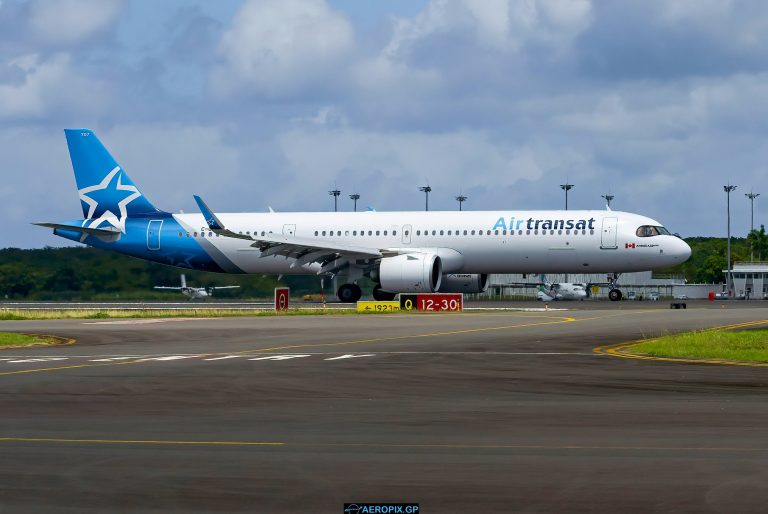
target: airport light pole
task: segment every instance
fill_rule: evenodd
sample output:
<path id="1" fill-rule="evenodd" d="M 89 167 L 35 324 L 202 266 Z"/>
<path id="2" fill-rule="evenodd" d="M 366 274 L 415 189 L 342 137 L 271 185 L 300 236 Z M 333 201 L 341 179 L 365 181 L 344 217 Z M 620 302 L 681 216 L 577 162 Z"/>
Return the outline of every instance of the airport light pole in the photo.
<path id="1" fill-rule="evenodd" d="M 334 212 L 338 212 L 338 207 L 337 203 L 339 195 L 340 195 L 341 191 L 337 189 L 333 189 L 335 190 L 330 190 L 328 193 L 334 197 Z"/>
<path id="2" fill-rule="evenodd" d="M 726 286 L 729 299 L 732 295 L 731 264 L 731 246 L 730 223 L 730 193 L 735 190 L 737 186 L 729 184 L 723 187 L 727 195 L 727 267 Z"/>
<path id="3" fill-rule="evenodd" d="M 759 194 L 761 193 L 755 193 L 751 192 L 749 193 L 745 193 L 745 196 L 750 199 L 751 205 L 751 223 L 750 227 L 751 231 L 754 230 L 754 200 L 761 195 Z"/>
<path id="4" fill-rule="evenodd" d="M 754 229 L 754 199 L 761 195 L 758 193 L 753 193 L 751 190 L 750 193 L 745 193 L 745 196 L 750 199 L 751 205 L 751 215 L 750 234 Z M 750 246 L 750 260 L 753 261 L 753 251 L 751 243 Z"/>
<path id="5" fill-rule="evenodd" d="M 607 195 L 602 195 L 600 196 L 606 200 L 608 209 L 610 209 L 611 202 L 615 197 L 616 196 L 609 194 L 605 194 Z"/>
<path id="6" fill-rule="evenodd" d="M 459 210 L 462 211 L 462 203 L 468 199 L 468 197 L 460 194 L 460 195 L 455 197 L 455 198 L 459 203 Z"/>
<path id="7" fill-rule="evenodd" d="M 429 209 L 429 205 L 428 201 L 429 197 L 429 194 L 432 190 L 432 188 L 428 185 L 426 186 L 419 187 L 419 190 L 425 193 L 426 202 L 425 205 L 425 210 L 428 211 Z"/>
<path id="8" fill-rule="evenodd" d="M 565 210 L 568 210 L 568 191 L 574 187 L 574 185 L 569 183 L 566 179 L 566 184 L 563 184 L 559 186 L 565 191 Z"/>
<path id="9" fill-rule="evenodd" d="M 360 196 L 360 194 L 355 193 L 350 195 L 349 194 L 349 198 L 353 200 L 354 204 L 354 212 L 358 211 L 357 210 L 357 200 L 359 200 Z"/>

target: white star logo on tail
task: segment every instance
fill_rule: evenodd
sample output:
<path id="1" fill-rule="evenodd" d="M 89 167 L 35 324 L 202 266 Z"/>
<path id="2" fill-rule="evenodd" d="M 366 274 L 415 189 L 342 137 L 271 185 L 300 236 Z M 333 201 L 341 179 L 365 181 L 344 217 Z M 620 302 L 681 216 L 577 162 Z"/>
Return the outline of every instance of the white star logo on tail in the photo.
<path id="1" fill-rule="evenodd" d="M 118 165 L 111 172 L 107 174 L 99 184 L 83 188 L 78 191 L 80 199 L 90 207 L 83 225 L 84 227 L 87 223 L 89 228 L 97 228 L 105 221 L 117 228 L 123 233 L 125 233 L 125 224 L 127 217 L 127 213 L 126 206 L 142 195 L 135 186 L 122 184 L 122 173 L 117 179 L 117 183 L 115 189 L 121 191 L 127 191 L 131 193 L 117 203 L 119 213 L 115 214 L 107 208 L 98 218 L 92 219 L 99 205 L 97 201 L 87 195 L 96 191 L 105 190 L 108 188 L 116 174 L 121 171 Z"/>

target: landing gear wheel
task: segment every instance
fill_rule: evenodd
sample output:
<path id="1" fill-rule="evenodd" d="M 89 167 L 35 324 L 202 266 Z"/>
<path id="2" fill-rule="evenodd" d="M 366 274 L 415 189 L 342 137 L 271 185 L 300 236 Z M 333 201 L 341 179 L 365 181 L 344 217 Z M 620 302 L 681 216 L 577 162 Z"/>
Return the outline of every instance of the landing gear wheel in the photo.
<path id="1" fill-rule="evenodd" d="M 383 291 L 380 286 L 377 286 L 373 289 L 372 294 L 373 298 L 377 301 L 391 301 L 395 299 L 396 293 L 392 293 L 387 291 Z"/>
<path id="2" fill-rule="evenodd" d="M 355 303 L 361 298 L 362 294 L 360 287 L 355 284 L 344 284 L 338 288 L 337 295 L 341 303 Z"/>
<path id="3" fill-rule="evenodd" d="M 611 301 L 619 301 L 623 298 L 622 292 L 618 289 L 611 289 L 609 292 L 608 296 Z"/>

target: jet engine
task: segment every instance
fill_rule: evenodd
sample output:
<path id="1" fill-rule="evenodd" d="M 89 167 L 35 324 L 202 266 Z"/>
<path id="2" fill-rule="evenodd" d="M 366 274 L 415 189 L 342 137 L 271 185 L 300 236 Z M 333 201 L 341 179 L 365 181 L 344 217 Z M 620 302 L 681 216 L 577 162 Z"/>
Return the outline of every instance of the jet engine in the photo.
<path id="1" fill-rule="evenodd" d="M 381 259 L 378 275 L 382 290 L 398 293 L 427 293 L 436 292 L 440 288 L 442 276 L 442 264 L 439 256 L 432 254 L 411 253 Z"/>
<path id="2" fill-rule="evenodd" d="M 489 274 L 444 274 L 439 288 L 439 292 L 444 293 L 478 293 L 483 292 L 487 289 L 489 282 Z"/>

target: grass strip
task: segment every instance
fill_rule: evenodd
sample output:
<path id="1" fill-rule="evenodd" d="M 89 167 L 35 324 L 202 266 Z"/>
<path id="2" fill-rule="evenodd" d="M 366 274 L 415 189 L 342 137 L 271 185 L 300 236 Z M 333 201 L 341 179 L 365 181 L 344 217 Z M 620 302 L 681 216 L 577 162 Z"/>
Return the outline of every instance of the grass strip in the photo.
<path id="1" fill-rule="evenodd" d="M 740 361 L 768 362 L 768 329 L 738 331 L 716 330 L 699 331 L 665 336 L 636 344 L 629 348 L 629 352 L 659 357 L 680 357 L 698 359 L 720 359 Z"/>
<path id="2" fill-rule="evenodd" d="M 84 309 L 61 309 L 43 310 L 21 309 L 0 309 L 0 320 L 34 320 L 57 319 L 85 319 L 142 318 L 208 318 L 231 317 L 245 317 L 327 315 L 341 315 L 358 314 L 355 309 L 292 309 L 285 311 L 277 312 L 270 310 L 231 309 L 190 309 L 186 310 L 144 309 L 140 310 L 116 309 L 112 310 Z"/>
<path id="3" fill-rule="evenodd" d="M 31 335 L 15 333 L 0 332 L 0 348 L 5 347 L 17 347 L 37 345 L 45 345 L 54 344 L 58 341 L 51 337 L 40 335 Z"/>

